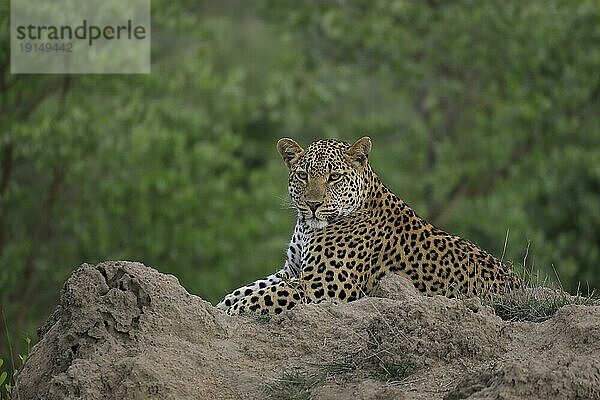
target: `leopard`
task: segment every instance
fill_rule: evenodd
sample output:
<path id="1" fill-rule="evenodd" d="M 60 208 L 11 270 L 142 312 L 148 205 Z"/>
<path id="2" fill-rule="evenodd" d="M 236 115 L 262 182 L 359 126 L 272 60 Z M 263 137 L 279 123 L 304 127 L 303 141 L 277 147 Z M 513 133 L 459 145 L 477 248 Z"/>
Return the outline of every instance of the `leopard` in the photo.
<path id="1" fill-rule="evenodd" d="M 470 241 L 443 231 L 419 216 L 383 183 L 370 164 L 369 157 L 372 147 L 372 140 L 366 136 L 352 143 L 331 139 L 316 140 L 305 149 L 291 138 L 282 138 L 277 143 L 277 149 L 288 170 L 288 190 L 293 208 L 296 212 L 296 222 L 283 265 L 277 272 L 235 290 L 223 298 L 216 306 L 230 315 L 251 314 L 265 315 L 278 314 L 292 309 L 299 304 L 319 303 L 327 301 L 337 304 L 351 302 L 370 294 L 386 274 L 398 274 L 408 279 L 420 293 L 428 296 L 441 295 L 449 298 L 499 295 L 523 286 L 523 281 L 510 264 L 500 260 Z"/>

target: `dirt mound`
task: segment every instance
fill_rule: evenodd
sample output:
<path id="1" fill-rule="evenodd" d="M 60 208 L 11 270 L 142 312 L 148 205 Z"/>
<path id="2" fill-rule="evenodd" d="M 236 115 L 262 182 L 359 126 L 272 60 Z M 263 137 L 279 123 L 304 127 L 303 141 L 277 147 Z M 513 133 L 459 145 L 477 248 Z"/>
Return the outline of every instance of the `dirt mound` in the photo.
<path id="1" fill-rule="evenodd" d="M 467 301 L 418 296 L 410 284 L 397 276 L 384 280 L 373 297 L 342 305 L 302 305 L 291 311 L 275 317 L 229 317 L 202 299 L 186 292 L 175 277 L 162 274 L 139 263 L 107 262 L 95 266 L 85 264 L 75 271 L 65 284 L 59 306 L 39 332 L 41 338 L 18 377 L 14 398 L 21 399 L 294 399 L 600 399 L 600 307 L 566 306 L 544 323 L 511 323 L 503 321 L 475 298 Z"/>

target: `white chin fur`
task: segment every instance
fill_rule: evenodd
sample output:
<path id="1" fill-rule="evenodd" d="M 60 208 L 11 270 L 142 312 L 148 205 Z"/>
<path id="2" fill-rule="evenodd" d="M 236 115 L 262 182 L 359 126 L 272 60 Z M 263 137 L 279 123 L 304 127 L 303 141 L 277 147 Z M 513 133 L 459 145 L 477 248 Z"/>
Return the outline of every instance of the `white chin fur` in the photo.
<path id="1" fill-rule="evenodd" d="M 327 226 L 328 225 L 327 221 L 314 218 L 309 218 L 311 219 L 306 219 L 305 222 L 310 228 L 317 229 L 321 229 Z"/>

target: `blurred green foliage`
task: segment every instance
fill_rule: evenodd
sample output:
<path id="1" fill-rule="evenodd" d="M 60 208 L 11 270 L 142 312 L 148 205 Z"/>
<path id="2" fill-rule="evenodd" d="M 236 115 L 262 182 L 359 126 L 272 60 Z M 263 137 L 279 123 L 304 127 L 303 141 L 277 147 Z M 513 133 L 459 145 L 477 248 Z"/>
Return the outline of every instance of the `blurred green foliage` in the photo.
<path id="1" fill-rule="evenodd" d="M 137 260 L 177 276 L 189 291 L 214 302 L 232 288 L 279 269 L 295 216 L 287 205 L 286 171 L 274 148 L 280 136 L 290 136 L 305 144 L 321 136 L 350 140 L 369 134 L 374 142 L 371 163 L 387 185 L 422 215 L 444 229 L 463 236 L 506 259 L 553 276 L 555 268 L 565 288 L 574 290 L 579 282 L 600 287 L 600 3 L 593 0 L 546 1 L 370 0 L 292 2 L 190 1 L 152 2 L 152 73 L 148 75 L 10 75 L 8 0 L 0 0 L 0 299 L 13 337 L 36 330 L 54 306 L 62 283 L 79 263 L 115 259 Z"/>

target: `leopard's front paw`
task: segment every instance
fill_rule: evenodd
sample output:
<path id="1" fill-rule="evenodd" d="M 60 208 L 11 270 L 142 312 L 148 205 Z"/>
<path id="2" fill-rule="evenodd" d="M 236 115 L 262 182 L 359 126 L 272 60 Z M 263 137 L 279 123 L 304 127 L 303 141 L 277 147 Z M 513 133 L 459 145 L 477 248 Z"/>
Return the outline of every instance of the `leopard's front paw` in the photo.
<path id="1" fill-rule="evenodd" d="M 238 300 L 239 302 L 239 298 L 233 294 L 228 294 L 218 303 L 214 306 L 218 309 L 224 310 L 225 311 L 232 307 Z"/>

